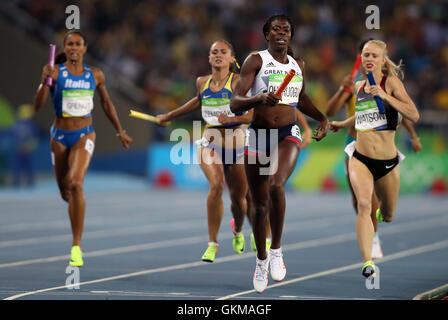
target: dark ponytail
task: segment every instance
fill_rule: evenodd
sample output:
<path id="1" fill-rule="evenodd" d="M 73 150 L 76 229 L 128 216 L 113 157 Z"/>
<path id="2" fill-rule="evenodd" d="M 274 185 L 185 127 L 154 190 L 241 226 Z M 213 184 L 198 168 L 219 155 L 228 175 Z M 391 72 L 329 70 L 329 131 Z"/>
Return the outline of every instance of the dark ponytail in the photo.
<path id="1" fill-rule="evenodd" d="M 55 65 L 65 63 L 67 60 L 66 54 L 64 52 L 60 52 L 56 55 L 54 63 Z"/>

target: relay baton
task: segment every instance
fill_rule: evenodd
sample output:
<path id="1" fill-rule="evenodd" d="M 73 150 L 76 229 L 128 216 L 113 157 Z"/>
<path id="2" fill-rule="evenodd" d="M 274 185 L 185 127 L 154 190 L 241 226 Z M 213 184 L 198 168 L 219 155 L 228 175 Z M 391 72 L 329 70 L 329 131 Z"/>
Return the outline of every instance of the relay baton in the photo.
<path id="1" fill-rule="evenodd" d="M 354 64 L 352 70 L 350 74 L 350 76 L 354 79 L 357 74 L 361 64 L 361 56 L 362 55 L 358 54 Z M 351 91 L 350 87 L 344 86 L 344 91 L 348 92 L 352 92 Z"/>
<path id="2" fill-rule="evenodd" d="M 275 93 L 276 96 L 281 99 L 281 97 L 282 93 L 289 83 L 295 74 L 295 70 L 291 69 L 285 77 L 283 81 L 280 86 Z"/>
<path id="3" fill-rule="evenodd" d="M 130 112 L 129 116 L 132 117 L 148 121 L 162 126 L 167 126 L 171 125 L 171 123 L 170 121 L 164 122 L 159 123 L 156 117 L 155 117 L 151 115 L 139 112 L 134 110 L 130 110 Z"/>
<path id="4" fill-rule="evenodd" d="M 48 64 L 53 67 L 54 65 L 55 53 L 56 49 L 56 45 L 52 44 L 50 44 L 49 53 L 49 60 Z M 51 76 L 48 76 L 46 80 L 46 84 L 47 86 L 51 86 L 53 82 L 52 80 L 53 80 Z"/>
<path id="5" fill-rule="evenodd" d="M 382 100 L 379 96 L 374 96 L 374 98 L 377 104 L 379 111 L 379 113 L 384 114 L 385 112 L 384 106 Z M 376 84 L 372 73 L 370 72 L 368 72 L 367 75 L 370 85 L 375 86 Z"/>

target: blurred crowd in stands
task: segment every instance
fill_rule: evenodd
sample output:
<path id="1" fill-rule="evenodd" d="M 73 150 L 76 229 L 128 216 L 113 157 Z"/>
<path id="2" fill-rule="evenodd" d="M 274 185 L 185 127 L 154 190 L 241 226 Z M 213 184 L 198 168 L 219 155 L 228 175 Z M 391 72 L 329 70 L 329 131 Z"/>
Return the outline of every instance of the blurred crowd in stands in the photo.
<path id="1" fill-rule="evenodd" d="M 323 1 L 301 0 L 154 0 L 148 1 L 100 0 L 67 1 L 55 0 L 12 0 L 14 4 L 62 36 L 65 32 L 65 7 L 73 3 L 80 8 L 81 29 L 87 36 L 89 43 L 89 54 L 113 67 L 115 71 L 126 76 L 147 93 L 149 109 L 154 113 L 179 106 L 195 94 L 195 78 L 209 72 L 208 51 L 211 44 L 218 39 L 226 39 L 233 44 L 240 65 L 250 52 L 267 48 L 262 32 L 262 27 L 267 17 L 277 13 L 286 13 L 293 19 L 296 32 L 292 44 L 295 55 L 305 60 L 309 94 L 319 108 L 324 108 L 329 98 L 339 86 L 344 75 L 350 72 L 360 41 L 372 37 L 384 40 L 388 43 L 389 55 L 396 62 L 402 59 L 405 66 L 405 81 L 408 91 L 420 110 L 448 110 L 448 7 L 445 1 L 367 1 L 329 0 Z M 369 4 L 376 4 L 380 10 L 380 30 L 368 30 L 364 24 L 368 15 L 365 10 Z"/>

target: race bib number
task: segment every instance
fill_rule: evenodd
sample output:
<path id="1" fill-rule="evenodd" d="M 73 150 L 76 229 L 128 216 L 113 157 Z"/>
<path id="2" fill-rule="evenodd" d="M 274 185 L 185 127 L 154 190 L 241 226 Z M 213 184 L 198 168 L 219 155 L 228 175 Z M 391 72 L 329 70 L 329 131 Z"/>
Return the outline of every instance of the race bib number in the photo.
<path id="1" fill-rule="evenodd" d="M 301 89 L 303 85 L 303 80 L 301 76 L 295 75 L 291 80 L 287 87 L 284 90 L 281 96 L 281 100 L 278 104 L 296 105 L 298 102 Z M 268 92 L 275 93 L 280 86 L 287 74 L 270 74 L 269 77 L 268 88 Z"/>
<path id="2" fill-rule="evenodd" d="M 292 125 L 291 131 L 291 135 L 297 138 L 301 141 L 302 141 L 301 133 L 300 129 L 298 125 L 294 125 L 293 127 Z"/>
<path id="3" fill-rule="evenodd" d="M 95 146 L 94 142 L 90 139 L 86 139 L 85 148 L 86 151 L 91 155 L 93 154 L 94 150 L 94 146 Z"/>
<path id="4" fill-rule="evenodd" d="M 218 116 L 223 113 L 229 117 L 233 117 L 236 115 L 230 110 L 230 106 L 227 100 L 225 105 L 222 105 L 223 101 L 219 101 L 223 99 L 204 99 L 202 103 L 202 116 L 205 121 L 210 125 L 216 126 L 222 124 L 218 120 Z"/>
<path id="5" fill-rule="evenodd" d="M 82 117 L 89 114 L 93 108 L 93 98 L 94 90 L 63 90 L 62 105 L 62 111 L 64 117 Z"/>
<path id="6" fill-rule="evenodd" d="M 356 121 L 355 126 L 356 130 L 361 131 L 377 130 L 383 127 L 387 126 L 387 121 L 386 114 L 380 114 L 377 105 L 375 101 L 367 101 L 356 105 Z"/>

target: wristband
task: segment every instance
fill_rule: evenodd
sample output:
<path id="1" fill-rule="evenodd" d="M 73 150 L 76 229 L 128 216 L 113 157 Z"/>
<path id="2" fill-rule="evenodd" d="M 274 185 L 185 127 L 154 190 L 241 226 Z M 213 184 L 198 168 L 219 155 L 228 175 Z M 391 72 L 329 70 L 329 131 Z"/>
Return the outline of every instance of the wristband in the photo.
<path id="1" fill-rule="evenodd" d="M 125 133 L 126 135 L 126 130 L 123 130 L 115 135 L 118 137 L 122 137 Z"/>

